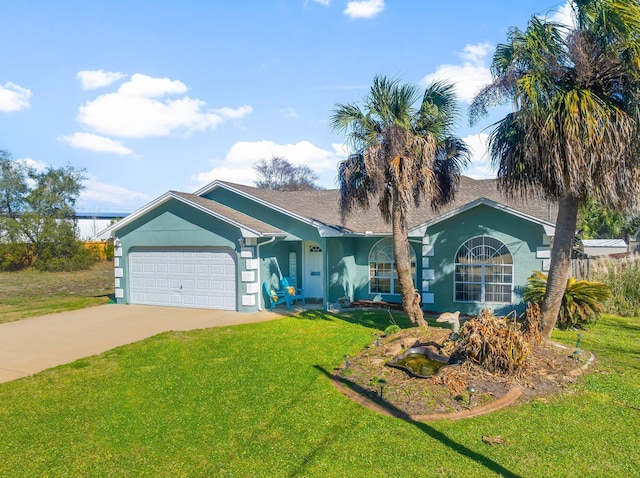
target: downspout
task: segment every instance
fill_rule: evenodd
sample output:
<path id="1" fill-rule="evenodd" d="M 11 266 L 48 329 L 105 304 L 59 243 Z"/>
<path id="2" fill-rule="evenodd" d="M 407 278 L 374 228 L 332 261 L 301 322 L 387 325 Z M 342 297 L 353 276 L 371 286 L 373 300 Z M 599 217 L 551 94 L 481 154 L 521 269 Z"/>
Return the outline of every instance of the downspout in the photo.
<path id="1" fill-rule="evenodd" d="M 262 304 L 262 300 L 260 300 L 262 293 L 261 279 L 260 274 L 261 270 L 260 257 L 261 259 L 260 252 L 260 247 L 264 245 L 269 244 L 275 241 L 276 237 L 274 236 L 269 240 L 259 244 L 256 240 L 256 254 L 258 262 L 257 277 L 259 286 L 259 290 L 258 311 L 262 311 L 263 309 Z"/>

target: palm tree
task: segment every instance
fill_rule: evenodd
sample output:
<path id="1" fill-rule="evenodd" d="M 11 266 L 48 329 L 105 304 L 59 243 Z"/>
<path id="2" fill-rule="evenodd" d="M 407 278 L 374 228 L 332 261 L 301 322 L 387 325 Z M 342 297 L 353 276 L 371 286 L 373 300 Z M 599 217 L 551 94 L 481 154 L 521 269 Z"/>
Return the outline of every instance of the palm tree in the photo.
<path id="1" fill-rule="evenodd" d="M 411 271 L 408 234 L 408 212 L 412 205 L 419 206 L 422 199 L 430 201 L 433 208 L 452 200 L 461 170 L 469 161 L 469 152 L 464 142 L 451 134 L 458 112 L 453 86 L 442 82 L 436 82 L 428 86 L 420 99 L 420 90 L 414 85 L 400 83 L 382 76 L 376 76 L 368 96 L 364 99 L 362 108 L 355 104 L 337 105 L 331 117 L 331 128 L 346 134 L 348 143 L 354 153 L 339 165 L 339 177 L 341 197 L 340 207 L 343 218 L 358 208 L 368 209 L 372 200 L 377 200 L 377 206 L 384 220 L 392 226 L 395 265 L 400 285 L 403 305 L 414 325 L 426 325 L 416 292 Z"/>
<path id="2" fill-rule="evenodd" d="M 640 193 L 639 102 L 640 86 L 640 3 L 636 0 L 573 0 L 572 4 L 577 23 L 576 28 L 570 28 L 533 16 L 526 31 L 510 30 L 507 44 L 498 45 L 492 63 L 493 82 L 484 88 L 473 101 L 470 111 L 471 123 L 486 114 L 488 107 L 507 102 L 514 104 L 514 110 L 496 124 L 490 136 L 490 154 L 496 167 L 499 187 L 510 195 L 539 195 L 558 203 L 558 213 L 552 247 L 548 284 L 542 305 L 542 334 L 548 340 L 556 323 L 570 272 L 570 259 L 576 228 L 578 208 L 591 197 L 603 206 L 618 209 L 634 206 Z"/>

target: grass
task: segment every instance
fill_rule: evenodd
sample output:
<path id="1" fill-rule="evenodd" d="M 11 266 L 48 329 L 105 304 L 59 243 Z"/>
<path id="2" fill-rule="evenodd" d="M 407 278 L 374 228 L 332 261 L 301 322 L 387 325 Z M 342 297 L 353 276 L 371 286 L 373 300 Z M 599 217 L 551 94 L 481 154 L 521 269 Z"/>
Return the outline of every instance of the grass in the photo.
<path id="1" fill-rule="evenodd" d="M 640 476 L 640 450 L 636 444 L 640 431 L 640 320 L 606 316 L 585 333 L 581 346 L 598 354 L 600 370 L 556 397 L 513 407 L 485 416 L 456 422 L 414 423 L 379 415 L 348 400 L 331 386 L 327 374 L 343 362 L 345 353 L 353 355 L 376 338 L 372 334 L 390 325 L 387 312 L 365 311 L 339 317 L 317 311 L 269 322 L 180 333 L 167 333 L 0 386 L 0 476 L 214 476 L 219 477 L 478 476 Z M 509 444 L 490 446 L 481 441 L 482 435 L 501 435 Z M 576 332 L 558 332 L 554 338 L 567 344 L 575 344 Z"/>
<path id="2" fill-rule="evenodd" d="M 91 270 L 72 272 L 41 272 L 32 269 L 15 272 L 0 272 L 0 323 L 9 322 L 35 316 L 83 308 L 107 303 L 112 296 L 114 286 L 113 263 L 105 261 L 97 263 Z"/>
<path id="3" fill-rule="evenodd" d="M 640 279 L 640 255 L 634 253 L 634 255 L 618 259 L 613 259 L 607 256 L 595 259 L 591 263 L 591 272 L 589 280 L 601 281 L 608 285 L 611 291 L 611 295 L 605 304 L 606 311 L 614 314 L 628 316 L 640 315 L 640 289 L 638 286 Z"/>

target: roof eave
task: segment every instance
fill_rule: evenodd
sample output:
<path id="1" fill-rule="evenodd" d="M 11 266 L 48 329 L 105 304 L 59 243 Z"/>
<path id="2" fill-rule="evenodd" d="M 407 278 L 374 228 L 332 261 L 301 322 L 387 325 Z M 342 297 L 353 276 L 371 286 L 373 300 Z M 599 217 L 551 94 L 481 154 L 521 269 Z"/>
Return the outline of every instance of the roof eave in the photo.
<path id="1" fill-rule="evenodd" d="M 486 205 L 493 208 L 504 211 L 510 214 L 540 225 L 543 227 L 547 236 L 552 237 L 555 235 L 555 225 L 552 223 L 527 214 L 513 208 L 486 198 L 479 198 L 447 212 L 421 224 L 409 229 L 409 237 L 417 237 L 425 234 L 428 227 L 434 225 L 480 205 Z"/>
<path id="2" fill-rule="evenodd" d="M 221 187 L 269 208 L 279 212 L 294 219 L 306 224 L 317 228 L 321 236 L 328 237 L 334 237 L 339 236 L 342 234 L 331 226 L 308 217 L 302 216 L 282 207 L 233 187 L 223 182 L 217 180 L 212 183 L 197 191 L 193 194 L 200 196 L 207 194 L 217 188 Z"/>

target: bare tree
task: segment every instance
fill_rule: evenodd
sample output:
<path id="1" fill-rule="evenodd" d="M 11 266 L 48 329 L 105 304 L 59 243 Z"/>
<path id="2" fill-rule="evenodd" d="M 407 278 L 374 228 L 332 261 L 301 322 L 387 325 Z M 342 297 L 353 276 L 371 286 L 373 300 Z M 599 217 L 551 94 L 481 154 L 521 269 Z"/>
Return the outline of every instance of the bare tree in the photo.
<path id="1" fill-rule="evenodd" d="M 318 179 L 318 175 L 305 165 L 295 166 L 285 159 L 277 156 L 272 156 L 270 161 L 262 159 L 253 166 L 254 170 L 259 174 L 260 179 L 255 182 L 256 187 L 266 189 L 281 191 L 316 190 L 321 188 L 314 183 Z"/>

